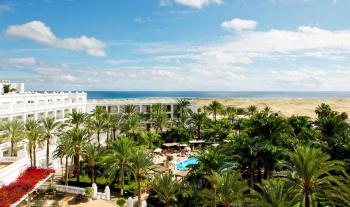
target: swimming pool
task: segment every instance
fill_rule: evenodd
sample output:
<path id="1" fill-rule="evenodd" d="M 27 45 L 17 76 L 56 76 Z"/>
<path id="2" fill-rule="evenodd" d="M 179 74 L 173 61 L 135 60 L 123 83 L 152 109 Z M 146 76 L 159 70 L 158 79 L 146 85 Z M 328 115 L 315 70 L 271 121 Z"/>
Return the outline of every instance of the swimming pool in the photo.
<path id="1" fill-rule="evenodd" d="M 195 157 L 191 157 L 187 159 L 177 163 L 176 165 L 176 169 L 179 170 L 186 170 L 190 169 L 188 167 L 188 165 L 194 165 L 198 164 L 198 159 Z"/>

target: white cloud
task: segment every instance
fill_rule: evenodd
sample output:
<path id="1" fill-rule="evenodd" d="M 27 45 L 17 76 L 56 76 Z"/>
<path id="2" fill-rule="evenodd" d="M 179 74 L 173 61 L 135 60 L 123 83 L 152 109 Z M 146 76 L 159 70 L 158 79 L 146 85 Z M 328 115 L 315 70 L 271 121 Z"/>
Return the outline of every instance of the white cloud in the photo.
<path id="1" fill-rule="evenodd" d="M 237 18 L 233 19 L 229 21 L 226 21 L 222 22 L 221 27 L 225 29 L 225 30 L 232 31 L 236 31 L 240 32 L 244 30 L 254 30 L 256 27 L 258 23 L 256 21 L 252 20 L 245 20 Z"/>
<path id="2" fill-rule="evenodd" d="M 61 65 L 63 66 L 42 66 L 35 69 L 33 71 L 42 78 L 49 81 L 56 81 L 64 83 L 65 82 L 73 82 L 78 80 L 78 77 L 68 73 L 64 69 L 65 66 Z"/>
<path id="3" fill-rule="evenodd" d="M 171 1 L 169 0 L 160 0 L 160 1 L 159 5 L 162 6 L 167 6 L 171 5 Z"/>
<path id="4" fill-rule="evenodd" d="M 103 42 L 93 37 L 88 37 L 84 35 L 78 38 L 70 38 L 60 39 L 55 36 L 49 27 L 46 26 L 43 22 L 39 21 L 33 21 L 20 25 L 12 25 L 7 28 L 5 34 L 10 37 L 15 37 L 32 40 L 37 42 L 46 44 L 50 46 L 55 47 L 69 49 L 75 51 L 83 51 L 92 56 L 99 57 L 105 56 L 106 54 L 105 50 L 106 46 Z"/>
<path id="5" fill-rule="evenodd" d="M 175 0 L 176 3 L 191 7 L 198 9 L 202 9 L 203 7 L 212 3 L 218 4 L 222 4 L 223 2 L 223 0 Z"/>
<path id="6" fill-rule="evenodd" d="M 8 63 L 12 65 L 32 65 L 36 64 L 36 60 L 35 57 L 23 57 L 21 58 L 10 58 L 8 59 Z"/>
<path id="7" fill-rule="evenodd" d="M 0 13 L 3 13 L 8 11 L 12 11 L 12 8 L 10 6 L 6 5 L 0 4 Z"/>

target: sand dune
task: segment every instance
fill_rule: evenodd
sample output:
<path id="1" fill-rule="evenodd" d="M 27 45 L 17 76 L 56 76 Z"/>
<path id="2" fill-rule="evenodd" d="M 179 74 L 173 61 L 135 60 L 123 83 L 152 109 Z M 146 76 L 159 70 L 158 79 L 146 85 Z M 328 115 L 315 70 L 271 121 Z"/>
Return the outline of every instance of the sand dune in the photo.
<path id="1" fill-rule="evenodd" d="M 267 106 L 269 106 L 273 111 L 278 112 L 286 116 L 290 116 L 294 114 L 297 115 L 306 115 L 312 117 L 316 117 L 314 112 L 316 107 L 322 103 L 326 103 L 330 105 L 335 110 L 341 112 L 345 112 L 350 114 L 350 99 L 243 99 L 237 98 L 239 99 L 214 99 L 224 104 L 222 105 L 229 106 L 241 107 L 245 108 L 250 105 L 254 105 L 261 109 Z M 201 107 L 210 103 L 213 99 L 196 99 L 197 103 L 197 106 Z"/>

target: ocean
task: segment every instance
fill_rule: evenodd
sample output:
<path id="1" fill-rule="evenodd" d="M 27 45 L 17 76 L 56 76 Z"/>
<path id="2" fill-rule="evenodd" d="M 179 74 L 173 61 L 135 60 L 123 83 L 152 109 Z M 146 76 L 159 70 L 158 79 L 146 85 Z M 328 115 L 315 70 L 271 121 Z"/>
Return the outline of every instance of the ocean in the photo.
<path id="1" fill-rule="evenodd" d="M 290 91 L 286 92 L 278 91 L 86 91 L 87 93 L 88 99 L 117 99 L 140 98 L 350 98 L 350 91 L 306 91 L 302 92 L 298 91 Z"/>

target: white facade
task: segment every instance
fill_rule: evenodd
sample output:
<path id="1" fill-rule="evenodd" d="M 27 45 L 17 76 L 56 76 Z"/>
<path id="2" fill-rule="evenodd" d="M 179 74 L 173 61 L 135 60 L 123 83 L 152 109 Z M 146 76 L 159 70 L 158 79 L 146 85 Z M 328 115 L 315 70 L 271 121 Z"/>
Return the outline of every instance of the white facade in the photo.
<path id="1" fill-rule="evenodd" d="M 26 92 L 18 93 L 12 92 L 10 93 L 0 95 L 0 124 L 1 124 L 7 121 L 15 120 L 19 120 L 24 122 L 29 119 L 33 119 L 37 121 L 50 117 L 62 122 L 72 111 L 86 112 L 87 94 L 83 92 L 63 92 L 55 93 L 57 92 L 49 93 Z M 19 143 L 18 142 L 16 147 L 18 151 L 16 157 L 10 157 L 10 142 L 0 143 L 0 185 L 8 184 L 14 181 L 30 164 L 29 156 L 27 148 L 27 141 L 25 140 Z M 42 148 L 38 147 L 36 156 L 37 166 L 45 167 L 46 159 L 46 144 Z M 52 153 L 56 147 L 56 141 L 54 137 L 51 141 L 50 152 L 50 156 L 52 159 Z M 58 160 L 52 160 L 52 168 L 58 168 L 60 164 Z M 8 84 L 7 82 L 2 84 Z M 2 133 L 0 130 L 0 136 Z"/>
<path id="2" fill-rule="evenodd" d="M 178 102 L 176 99 L 172 100 L 167 100 L 159 99 L 161 100 L 153 99 L 146 100 L 130 99 L 102 99 L 100 100 L 89 100 L 88 104 L 87 105 L 87 111 L 89 112 L 93 111 L 96 107 L 103 107 L 108 111 L 112 113 L 121 113 L 123 112 L 123 108 L 127 105 L 134 105 L 138 111 L 139 112 L 143 114 L 147 114 L 150 112 L 152 105 L 159 104 L 159 103 L 165 106 L 165 110 L 168 116 L 168 118 L 172 119 L 176 119 L 177 118 L 177 114 Z M 191 111 L 195 111 L 197 110 L 197 106 L 195 102 L 191 102 L 191 106 L 189 107 L 193 110 Z"/>
<path id="3" fill-rule="evenodd" d="M 66 93 L 62 92 L 58 93 L 33 93 L 28 92 L 24 93 L 11 93 L 0 95 L 0 122 L 15 120 L 20 120 L 24 122 L 28 119 L 40 120 L 49 117 L 53 118 L 58 120 L 66 118 L 68 114 L 74 110 L 84 112 L 86 111 L 86 99 L 87 95 L 83 92 Z"/>

